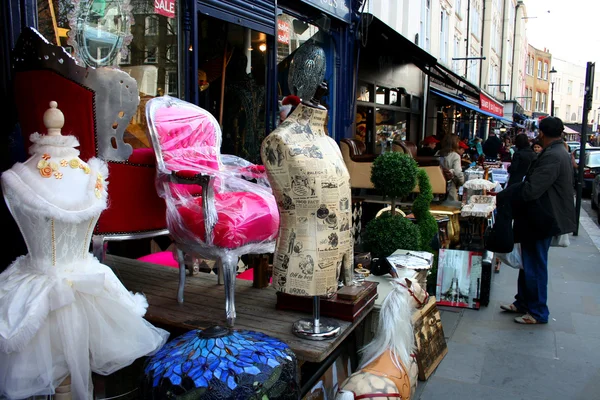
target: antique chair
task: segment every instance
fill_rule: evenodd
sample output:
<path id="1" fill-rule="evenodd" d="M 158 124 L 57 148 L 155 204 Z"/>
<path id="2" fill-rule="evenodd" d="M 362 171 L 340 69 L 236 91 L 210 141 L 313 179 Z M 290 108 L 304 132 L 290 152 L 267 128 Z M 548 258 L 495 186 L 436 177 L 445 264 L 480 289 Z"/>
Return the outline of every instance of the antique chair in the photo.
<path id="1" fill-rule="evenodd" d="M 358 140 L 347 138 L 345 138 L 340 140 L 340 147 L 344 161 L 350 174 L 351 187 L 354 189 L 373 189 L 374 187 L 371 181 L 371 169 L 373 160 L 378 156 L 375 154 L 366 154 L 366 147 L 364 142 Z"/>
<path id="2" fill-rule="evenodd" d="M 434 194 L 441 195 L 439 194 L 445 195 L 447 192 L 447 184 L 440 163 L 440 158 L 438 157 L 417 156 L 417 147 L 414 143 L 407 141 L 403 141 L 401 142 L 394 142 L 394 146 L 397 146 L 402 149 L 405 154 L 409 154 L 416 161 L 420 168 L 425 170 L 429 177 L 432 188 Z M 414 191 L 418 191 L 417 187 Z"/>
<path id="3" fill-rule="evenodd" d="M 235 271 L 239 256 L 252 253 L 257 254 L 273 252 L 279 225 L 279 215 L 277 205 L 266 178 L 264 167 L 254 165 L 238 157 L 220 154 L 222 139 L 221 130 L 216 120 L 208 111 L 179 99 L 164 96 L 150 100 L 146 106 L 146 117 L 148 121 L 148 134 L 155 150 L 157 165 L 157 191 L 165 200 L 167 208 L 166 220 L 177 249 L 180 273 L 180 279 L 177 300 L 182 303 L 185 280 L 185 255 L 217 261 L 224 278 L 226 297 L 227 322 L 232 327 L 235 320 L 234 292 L 235 286 Z"/>
<path id="4" fill-rule="evenodd" d="M 123 141 L 125 129 L 136 112 L 139 101 L 137 82 L 126 73 L 112 68 L 86 68 L 79 65 L 62 47 L 51 45 L 33 28 L 25 28 L 21 34 L 13 53 L 15 102 L 26 149 L 30 146 L 29 135 L 34 132 L 45 132 L 42 116 L 51 100 L 55 100 L 65 116 L 64 135 L 76 135 L 80 143 L 80 157 L 86 161 L 93 156 L 107 161 L 109 170 L 109 206 L 101 215 L 94 230 L 93 243 L 93 252 L 101 260 L 105 257 L 106 241 L 137 239 L 167 234 L 164 201 L 157 195 L 155 187 L 155 163 L 153 151 L 148 148 L 134 149 Z"/>

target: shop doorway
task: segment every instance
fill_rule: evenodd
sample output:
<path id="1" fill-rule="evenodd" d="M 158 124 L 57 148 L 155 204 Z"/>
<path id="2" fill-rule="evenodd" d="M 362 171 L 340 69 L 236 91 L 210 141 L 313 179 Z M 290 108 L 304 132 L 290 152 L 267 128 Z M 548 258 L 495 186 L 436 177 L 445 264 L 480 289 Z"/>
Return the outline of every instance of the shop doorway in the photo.
<path id="1" fill-rule="evenodd" d="M 267 34 L 201 14 L 198 14 L 198 49 L 187 49 L 194 52 L 198 65 L 198 105 L 207 110 L 216 118 L 222 129 L 223 139 L 221 153 L 235 155 L 254 163 L 260 163 L 260 146 L 266 134 L 266 120 Z"/>

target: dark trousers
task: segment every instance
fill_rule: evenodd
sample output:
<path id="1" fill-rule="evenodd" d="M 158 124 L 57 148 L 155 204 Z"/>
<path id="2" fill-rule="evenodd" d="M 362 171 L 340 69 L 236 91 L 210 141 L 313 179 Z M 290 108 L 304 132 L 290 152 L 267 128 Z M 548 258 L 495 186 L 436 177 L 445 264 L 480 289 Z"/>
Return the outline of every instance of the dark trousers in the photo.
<path id="1" fill-rule="evenodd" d="M 552 237 L 544 239 L 521 243 L 521 248 L 523 264 L 523 269 L 520 269 L 518 280 L 518 289 L 514 304 L 519 310 L 523 310 L 530 313 L 538 322 L 548 322 L 549 311 L 547 305 L 548 263 L 548 253 Z"/>

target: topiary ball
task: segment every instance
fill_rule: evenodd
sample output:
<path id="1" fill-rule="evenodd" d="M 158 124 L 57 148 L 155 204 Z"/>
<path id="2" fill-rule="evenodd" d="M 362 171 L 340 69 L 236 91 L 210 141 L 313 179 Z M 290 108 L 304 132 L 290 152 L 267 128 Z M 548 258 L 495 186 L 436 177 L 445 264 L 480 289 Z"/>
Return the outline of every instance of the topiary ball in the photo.
<path id="1" fill-rule="evenodd" d="M 418 168 L 416 161 L 407 154 L 396 152 L 388 152 L 379 156 L 374 160 L 371 171 L 371 180 L 374 186 L 382 195 L 394 198 L 402 198 L 408 195 L 415 187 L 417 178 Z"/>
<path id="2" fill-rule="evenodd" d="M 379 217 L 368 222 L 365 228 L 365 235 L 364 244 L 365 250 L 370 252 L 373 258 L 380 258 L 389 256 L 398 249 L 415 250 L 419 250 L 420 239 L 418 227 L 411 221 L 397 214 L 384 213 Z"/>

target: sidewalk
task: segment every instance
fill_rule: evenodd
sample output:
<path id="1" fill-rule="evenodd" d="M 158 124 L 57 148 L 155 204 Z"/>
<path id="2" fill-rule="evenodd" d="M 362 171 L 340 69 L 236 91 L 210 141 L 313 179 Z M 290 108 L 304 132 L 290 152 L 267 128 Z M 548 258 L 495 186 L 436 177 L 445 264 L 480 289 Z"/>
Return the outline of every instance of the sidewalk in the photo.
<path id="1" fill-rule="evenodd" d="M 600 252 L 600 229 L 583 208 L 578 238 L 570 236 L 571 245 L 567 248 L 551 248 L 549 259 L 549 296 L 550 320 L 547 325 L 520 325 L 513 322 L 514 314 L 501 313 L 499 303 L 511 302 L 515 294 L 518 271 L 503 265 L 499 273 L 493 275 L 490 304 L 478 310 L 472 310 L 442 307 L 442 320 L 449 352 L 427 382 L 420 382 L 414 399 L 419 400 L 476 400 L 497 400 L 514 399 L 539 400 L 600 399 Z"/>

